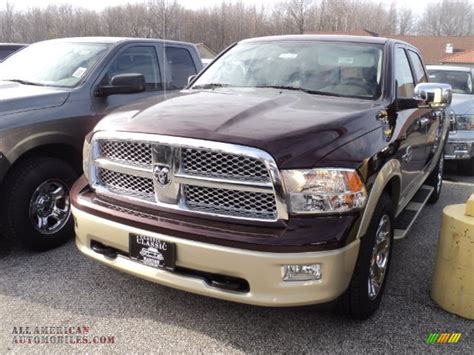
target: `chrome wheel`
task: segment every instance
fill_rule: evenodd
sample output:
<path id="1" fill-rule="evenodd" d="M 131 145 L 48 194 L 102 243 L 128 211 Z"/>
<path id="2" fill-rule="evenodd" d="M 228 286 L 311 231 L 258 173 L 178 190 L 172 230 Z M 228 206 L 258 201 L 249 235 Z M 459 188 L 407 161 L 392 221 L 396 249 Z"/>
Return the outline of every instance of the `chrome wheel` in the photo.
<path id="1" fill-rule="evenodd" d="M 69 190 L 66 184 L 58 180 L 48 180 L 41 184 L 34 192 L 30 201 L 29 212 L 32 223 L 35 229 L 41 233 L 46 235 L 53 234 L 62 229 L 69 219 L 71 212 L 69 194 Z"/>
<path id="2" fill-rule="evenodd" d="M 437 177 L 436 188 L 436 192 L 439 193 L 440 193 L 442 187 L 443 177 L 444 161 L 444 157 L 445 156 L 441 155 L 439 163 Z"/>
<path id="3" fill-rule="evenodd" d="M 392 234 L 390 217 L 385 214 L 380 220 L 377 229 L 370 263 L 368 283 L 368 294 L 370 299 L 373 300 L 377 297 L 381 290 L 387 269 L 389 258 L 391 243 L 391 232 Z"/>

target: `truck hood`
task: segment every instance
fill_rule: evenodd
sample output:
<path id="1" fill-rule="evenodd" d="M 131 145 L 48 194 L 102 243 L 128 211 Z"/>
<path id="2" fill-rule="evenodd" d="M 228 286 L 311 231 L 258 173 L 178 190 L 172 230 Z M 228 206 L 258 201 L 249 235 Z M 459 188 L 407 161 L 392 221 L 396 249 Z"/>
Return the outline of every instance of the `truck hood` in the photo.
<path id="1" fill-rule="evenodd" d="M 450 107 L 455 113 L 456 114 L 474 114 L 474 95 L 460 94 L 453 94 L 453 97 L 452 102 Z"/>
<path id="2" fill-rule="evenodd" d="M 103 130 L 148 133 L 217 141 L 238 144 L 260 148 L 271 154 L 281 168 L 308 168 L 338 147 L 381 126 L 375 115 L 383 108 L 380 103 L 372 101 L 314 95 L 296 91 L 268 89 L 219 89 L 214 91 L 183 91 L 180 96 L 169 99 L 156 104 L 156 100 L 124 108 L 109 115 L 98 124 L 96 131 Z"/>
<path id="3" fill-rule="evenodd" d="M 42 109 L 51 107 L 60 106 L 65 102 L 69 95 L 70 94 L 63 89 L 59 89 L 50 87 L 45 87 L 19 84 L 19 83 L 4 81 L 0 81 L 0 116 L 26 111 Z"/>

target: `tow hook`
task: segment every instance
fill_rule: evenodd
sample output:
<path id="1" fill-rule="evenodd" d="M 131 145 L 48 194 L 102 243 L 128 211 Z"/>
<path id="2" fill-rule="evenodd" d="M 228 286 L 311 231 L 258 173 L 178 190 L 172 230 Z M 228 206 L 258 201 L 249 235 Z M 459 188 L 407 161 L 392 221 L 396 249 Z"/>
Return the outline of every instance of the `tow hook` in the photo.
<path id="1" fill-rule="evenodd" d="M 97 253 L 101 254 L 109 258 L 114 259 L 116 258 L 118 254 L 116 250 L 110 247 L 108 247 L 100 243 L 93 241 L 91 243 L 91 249 Z"/>

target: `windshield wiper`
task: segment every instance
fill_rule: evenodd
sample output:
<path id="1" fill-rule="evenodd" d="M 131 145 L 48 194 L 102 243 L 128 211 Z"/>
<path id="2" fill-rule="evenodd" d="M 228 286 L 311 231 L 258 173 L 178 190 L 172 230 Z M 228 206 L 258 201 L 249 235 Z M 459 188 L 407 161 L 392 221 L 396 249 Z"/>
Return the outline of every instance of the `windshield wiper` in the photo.
<path id="1" fill-rule="evenodd" d="M 307 89 L 299 87 L 287 86 L 270 85 L 266 85 L 264 86 L 255 86 L 258 88 L 272 88 L 277 89 L 288 90 L 301 91 L 310 94 L 321 95 L 328 96 L 343 97 L 343 95 L 339 95 L 339 94 L 322 91 Z"/>
<path id="2" fill-rule="evenodd" d="M 209 83 L 207 84 L 197 85 L 192 87 L 192 89 L 210 89 L 222 87 L 228 87 L 232 85 L 220 83 Z"/>
<path id="3" fill-rule="evenodd" d="M 3 81 L 7 81 L 19 83 L 25 85 L 42 86 L 46 86 L 45 84 L 37 83 L 21 79 L 6 79 Z"/>

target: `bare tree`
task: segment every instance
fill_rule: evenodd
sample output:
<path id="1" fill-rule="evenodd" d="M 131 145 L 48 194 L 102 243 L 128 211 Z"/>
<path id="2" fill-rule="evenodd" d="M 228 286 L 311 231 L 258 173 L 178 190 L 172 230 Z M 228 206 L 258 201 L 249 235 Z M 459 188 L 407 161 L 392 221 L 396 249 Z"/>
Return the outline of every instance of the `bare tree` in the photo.
<path id="1" fill-rule="evenodd" d="M 44 8 L 32 8 L 18 12 L 9 1 L 0 12 L 0 42 L 20 41 L 29 43 L 52 38 L 74 36 L 125 36 L 163 38 L 195 42 L 204 42 L 219 52 L 235 41 L 250 37 L 279 34 L 318 32 L 351 32 L 360 28 L 383 34 L 403 34 L 414 33 L 434 35 L 465 35 L 474 34 L 474 12 L 472 0 L 441 0 L 427 9 L 418 21 L 410 8 L 398 8 L 394 1 L 388 7 L 379 0 L 282 0 L 271 7 L 247 5 L 241 0 L 223 0 L 212 6 L 194 10 L 186 9 L 176 0 L 143 0 L 143 2 L 105 8 L 101 11 L 94 11 L 70 5 L 51 5 Z"/>
<path id="2" fill-rule="evenodd" d="M 295 32 L 301 34 L 305 33 L 309 28 L 311 24 L 310 23 L 313 17 L 313 0 L 290 0 L 282 4 L 282 8 L 285 14 L 289 25 L 288 27 Z"/>
<path id="3" fill-rule="evenodd" d="M 2 13 L 2 17 L 1 26 L 2 36 L 5 40 L 7 42 L 12 42 L 14 39 L 14 18 L 15 16 L 14 7 L 11 3 L 7 1 L 5 7 L 4 11 Z"/>
<path id="4" fill-rule="evenodd" d="M 398 24 L 398 34 L 401 35 L 405 35 L 410 32 L 413 29 L 414 25 L 414 18 L 412 10 L 409 8 L 404 8 L 399 11 Z"/>
<path id="5" fill-rule="evenodd" d="M 474 33 L 474 6 L 471 0 L 443 0 L 438 3 L 426 9 L 418 25 L 418 33 L 422 34 L 442 36 L 454 36 L 469 35 Z"/>

